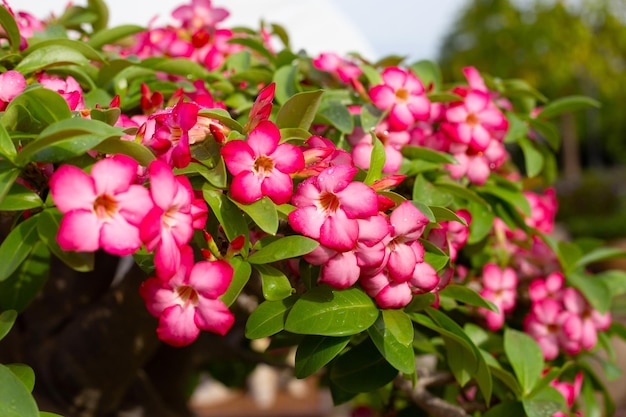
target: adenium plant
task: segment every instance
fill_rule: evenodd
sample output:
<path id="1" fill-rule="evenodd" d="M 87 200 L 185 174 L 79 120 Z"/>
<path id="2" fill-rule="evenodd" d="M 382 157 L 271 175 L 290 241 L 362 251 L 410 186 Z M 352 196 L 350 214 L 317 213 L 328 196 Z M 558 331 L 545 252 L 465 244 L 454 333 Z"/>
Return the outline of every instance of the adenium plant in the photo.
<path id="1" fill-rule="evenodd" d="M 259 362 L 275 360 L 274 348 L 296 351 L 291 374 L 298 379 L 315 375 L 329 387 L 336 404 L 348 402 L 375 415 L 419 409 L 434 416 L 547 416 L 612 414 L 613 404 L 591 359 L 612 370 L 610 336 L 626 337 L 626 328 L 610 319 L 611 301 L 626 289 L 626 272 L 591 268 L 600 261 L 625 254 L 596 242 L 559 240 L 555 232 L 556 199 L 553 187 L 559 138 L 551 121 L 562 113 L 597 103 L 585 97 L 567 97 L 550 102 L 523 81 L 497 79 L 468 66 L 456 84 L 442 79 L 436 65 L 430 61 L 406 62 L 393 56 L 374 63 L 358 55 L 343 57 L 331 51 L 315 56 L 291 50 L 286 32 L 275 24 L 257 30 L 225 27 L 228 12 L 206 0 L 194 0 L 173 10 L 174 25 L 147 28 L 131 25 L 107 28 L 106 7 L 100 0 L 68 8 L 61 17 L 40 21 L 27 12 L 0 6 L 2 33 L 0 63 L 0 209 L 2 213 L 0 259 L 0 337 L 7 335 L 18 316 L 47 295 L 46 284 L 58 280 L 58 260 L 67 271 L 98 272 L 97 253 L 137 262 L 142 283 L 117 297 L 137 297 L 151 317 L 152 335 L 176 348 L 198 343 L 202 333 L 213 333 L 247 347 L 246 339 L 269 339 L 268 350 L 257 354 Z M 0 409 L 5 415 L 44 416 L 32 395 L 34 372 L 25 365 L 0 365 Z M 68 411 L 100 416 L 120 403 L 85 405 L 74 400 Z M 134 317 L 125 317 L 131 335 Z M 607 348 L 609 360 L 598 354 Z"/>

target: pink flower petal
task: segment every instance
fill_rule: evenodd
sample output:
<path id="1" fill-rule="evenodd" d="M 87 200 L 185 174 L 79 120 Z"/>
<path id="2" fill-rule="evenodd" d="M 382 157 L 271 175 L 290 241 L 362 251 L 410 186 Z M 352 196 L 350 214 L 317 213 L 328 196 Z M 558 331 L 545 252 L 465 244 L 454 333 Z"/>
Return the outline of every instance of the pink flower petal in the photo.
<path id="1" fill-rule="evenodd" d="M 175 291 L 174 292 L 167 282 L 153 277 L 146 280 L 140 285 L 139 292 L 145 303 L 146 307 L 151 314 L 156 317 L 159 317 L 164 310 L 169 306 L 175 304 L 178 297 Z"/>
<path id="2" fill-rule="evenodd" d="M 378 85 L 373 87 L 369 91 L 369 95 L 371 99 L 375 106 L 382 110 L 386 110 L 392 107 L 396 102 L 396 97 L 395 93 L 389 86 L 385 85 Z"/>
<path id="3" fill-rule="evenodd" d="M 127 191 L 116 195 L 116 199 L 118 203 L 120 215 L 126 219 L 131 224 L 135 226 L 139 226 L 147 214 L 153 207 L 153 201 L 148 190 L 140 185 L 131 185 Z"/>
<path id="4" fill-rule="evenodd" d="M 114 195 L 121 192 L 127 191 L 130 185 L 135 181 L 137 174 L 138 163 L 133 159 L 125 155 L 119 154 L 109 158 L 103 159 L 94 164 L 91 171 L 91 175 L 94 180 L 96 194 L 105 194 Z"/>
<path id="5" fill-rule="evenodd" d="M 100 248 L 100 233 L 101 223 L 93 212 L 84 210 L 75 210 L 68 213 L 62 218 L 57 236 L 57 241 L 62 249 L 68 251 L 94 252 Z"/>
<path id="6" fill-rule="evenodd" d="M 333 257 L 323 266 L 319 282 L 328 284 L 338 289 L 345 289 L 355 284 L 360 275 L 360 269 L 357 265 L 356 256 L 351 252 L 346 252 L 342 253 L 338 253 Z"/>
<path id="7" fill-rule="evenodd" d="M 290 176 L 278 170 L 274 170 L 271 174 L 264 179 L 261 185 L 261 192 L 266 195 L 276 204 L 286 204 L 291 198 L 293 190 L 293 182 Z"/>
<path id="8" fill-rule="evenodd" d="M 285 173 L 292 173 L 304 168 L 304 157 L 302 151 L 297 147 L 288 143 L 284 143 L 279 145 L 271 155 L 271 159 L 273 160 L 275 168 Z"/>
<path id="9" fill-rule="evenodd" d="M 406 71 L 400 68 L 396 67 L 389 67 L 384 69 L 381 75 L 384 82 L 387 85 L 391 88 L 396 91 L 401 88 L 404 88 L 407 80 L 408 76 Z"/>
<path id="10" fill-rule="evenodd" d="M 243 172 L 233 178 L 230 189 L 230 194 L 233 199 L 243 204 L 250 204 L 262 198 L 263 196 L 261 185 L 263 178 L 255 174 L 251 171 Z"/>
<path id="11" fill-rule="evenodd" d="M 198 304 L 195 310 L 195 325 L 202 330 L 208 331 L 219 334 L 223 336 L 230 330 L 234 322 L 234 316 L 222 301 L 200 297 Z"/>
<path id="12" fill-rule="evenodd" d="M 195 312 L 193 308 L 184 308 L 179 305 L 173 305 L 166 308 L 160 316 L 157 332 L 159 339 L 175 347 L 180 347 L 188 345 L 194 341 L 198 336 L 200 332 L 194 320 Z"/>
<path id="13" fill-rule="evenodd" d="M 406 283 L 390 283 L 389 285 L 381 290 L 375 298 L 378 305 L 382 308 L 389 308 L 393 309 L 405 307 L 412 299 L 412 293 L 409 287 Z"/>
<path id="14" fill-rule="evenodd" d="M 343 212 L 339 210 L 333 215 L 328 217 L 324 222 L 320 230 L 320 243 L 338 251 L 345 251 L 353 249 L 355 246 L 359 231 L 357 220 L 348 219 Z"/>
<path id="15" fill-rule="evenodd" d="M 232 266 L 227 261 L 215 261 L 209 262 L 203 261 L 195 264 L 190 273 L 188 280 L 188 284 L 194 288 L 201 295 L 206 298 L 216 299 L 226 292 L 232 280 L 233 272 Z"/>
<path id="16" fill-rule="evenodd" d="M 352 182 L 342 190 L 336 193 L 336 195 L 339 200 L 341 208 L 349 218 L 364 218 L 378 214 L 378 200 L 376 192 L 369 186 L 360 182 Z"/>
<path id="17" fill-rule="evenodd" d="M 115 255 L 124 256 L 132 254 L 138 250 L 141 246 L 141 240 L 139 236 L 139 230 L 136 226 L 129 224 L 120 214 L 112 217 L 109 221 L 103 224 L 100 236 L 100 246 L 107 252 Z"/>
<path id="18" fill-rule="evenodd" d="M 241 140 L 234 140 L 226 143 L 220 151 L 226 165 L 231 174 L 236 176 L 243 172 L 251 170 L 254 166 L 255 156 L 253 151 L 247 143 Z"/>
<path id="19" fill-rule="evenodd" d="M 256 157 L 263 155 L 268 156 L 276 150 L 280 139 L 280 131 L 272 121 L 265 120 L 258 123 L 256 128 L 251 131 L 247 138 L 247 142 Z"/>
<path id="20" fill-rule="evenodd" d="M 54 172 L 51 177 L 49 183 L 53 200 L 62 213 L 77 209 L 92 210 L 96 196 L 95 187 L 93 178 L 77 167 L 69 165 L 63 165 Z"/>
<path id="21" fill-rule="evenodd" d="M 313 239 L 320 239 L 320 231 L 327 217 L 322 211 L 313 206 L 309 206 L 292 211 L 288 216 L 290 224 L 295 231 Z"/>

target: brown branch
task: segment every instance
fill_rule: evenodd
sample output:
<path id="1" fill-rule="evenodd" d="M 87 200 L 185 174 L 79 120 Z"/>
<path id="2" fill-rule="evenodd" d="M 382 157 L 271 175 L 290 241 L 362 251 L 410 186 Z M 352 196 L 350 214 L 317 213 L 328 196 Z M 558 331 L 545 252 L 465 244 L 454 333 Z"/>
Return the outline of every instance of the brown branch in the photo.
<path id="1" fill-rule="evenodd" d="M 450 374 L 446 373 L 429 373 L 420 375 L 414 388 L 411 381 L 399 376 L 394 380 L 394 385 L 399 389 L 406 393 L 415 404 L 433 417 L 471 417 L 462 408 L 454 405 L 434 395 L 427 390 L 428 386 L 438 385 L 449 382 L 451 378 Z"/>

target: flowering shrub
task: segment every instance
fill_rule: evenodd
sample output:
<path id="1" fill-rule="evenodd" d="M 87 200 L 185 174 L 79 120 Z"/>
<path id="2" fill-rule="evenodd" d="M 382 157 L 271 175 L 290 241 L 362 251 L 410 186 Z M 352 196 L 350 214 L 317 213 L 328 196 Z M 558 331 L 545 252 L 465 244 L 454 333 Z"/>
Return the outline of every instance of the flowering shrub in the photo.
<path id="1" fill-rule="evenodd" d="M 269 338 L 295 350 L 295 377 L 322 374 L 337 404 L 355 399 L 362 406 L 400 410 L 418 407 L 434 416 L 497 416 L 513 413 L 532 416 L 611 414 L 613 405 L 589 359 L 598 359 L 609 370 L 612 364 L 597 355 L 612 335 L 626 337 L 626 328 L 610 320 L 611 301 L 626 289 L 626 273 L 618 271 L 593 272 L 592 264 L 624 254 L 595 242 L 559 240 L 553 232 L 557 206 L 553 188 L 559 139 L 551 120 L 562 113 L 597 104 L 586 97 L 569 97 L 550 102 L 523 81 L 492 78 L 469 66 L 464 72 L 466 83 L 445 84 L 433 62 L 407 63 L 392 57 L 373 63 L 360 56 L 342 57 L 330 51 L 315 58 L 290 49 L 286 33 L 276 25 L 259 30 L 223 28 L 228 12 L 204 0 L 194 0 L 172 12 L 178 24 L 162 27 L 106 26 L 106 5 L 91 0 L 88 7 L 72 6 L 57 21 L 41 22 L 27 13 L 0 7 L 3 32 L 0 83 L 0 209 L 3 213 L 0 258 L 0 337 L 7 334 L 16 318 L 41 293 L 56 258 L 75 271 L 96 271 L 94 252 L 134 258 L 145 274 L 139 292 L 159 339 L 172 346 L 190 346 L 203 331 L 225 335 L 240 321 L 248 339 Z M 35 377 L 21 365 L 0 365 L 0 409 L 24 417 L 40 415 L 30 392 Z M 600 405 L 595 392 L 605 393 Z"/>

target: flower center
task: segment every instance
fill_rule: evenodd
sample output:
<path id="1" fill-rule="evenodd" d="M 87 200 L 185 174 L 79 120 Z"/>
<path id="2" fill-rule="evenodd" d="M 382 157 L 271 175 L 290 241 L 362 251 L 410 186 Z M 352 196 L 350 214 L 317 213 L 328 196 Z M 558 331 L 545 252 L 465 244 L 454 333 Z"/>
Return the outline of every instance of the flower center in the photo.
<path id="1" fill-rule="evenodd" d="M 469 113 L 466 118 L 466 124 L 473 126 L 477 125 L 480 121 L 477 115 L 473 113 Z"/>
<path id="2" fill-rule="evenodd" d="M 184 307 L 188 307 L 190 305 L 194 306 L 198 304 L 199 298 L 198 294 L 195 289 L 187 285 L 177 286 L 176 290 L 177 294 L 180 299 L 181 303 Z"/>
<path id="3" fill-rule="evenodd" d="M 409 100 L 410 95 L 409 91 L 405 88 L 401 88 L 397 90 L 395 94 L 399 101 L 405 102 Z"/>
<path id="4" fill-rule="evenodd" d="M 107 194 L 103 194 L 98 196 L 95 200 L 93 205 L 93 209 L 97 217 L 102 220 L 107 220 L 111 218 L 117 214 L 118 210 L 118 204 L 114 197 Z"/>
<path id="5" fill-rule="evenodd" d="M 319 201 L 321 206 L 325 211 L 329 213 L 333 213 L 338 210 L 340 206 L 340 202 L 336 195 L 330 192 L 323 192 L 320 196 Z"/>
<path id="6" fill-rule="evenodd" d="M 261 155 L 255 160 L 253 170 L 258 174 L 264 177 L 268 176 L 272 171 L 274 167 L 274 163 L 272 159 L 264 155 Z"/>

